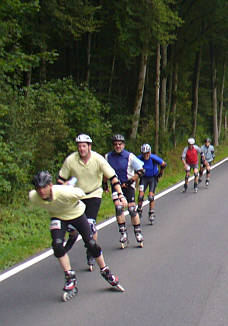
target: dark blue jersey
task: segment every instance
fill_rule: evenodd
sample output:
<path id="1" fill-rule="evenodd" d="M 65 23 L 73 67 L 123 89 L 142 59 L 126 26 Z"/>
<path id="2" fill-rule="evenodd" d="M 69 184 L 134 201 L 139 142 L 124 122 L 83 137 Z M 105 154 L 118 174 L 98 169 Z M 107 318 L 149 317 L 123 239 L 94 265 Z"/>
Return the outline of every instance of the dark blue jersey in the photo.
<path id="1" fill-rule="evenodd" d="M 110 152 L 106 155 L 106 159 L 111 166 L 115 171 L 121 184 L 127 182 L 127 179 L 128 180 L 134 176 L 135 171 L 142 169 L 143 164 L 134 154 L 129 152 L 125 150 L 124 149 L 121 153 L 117 153 L 114 151 Z"/>

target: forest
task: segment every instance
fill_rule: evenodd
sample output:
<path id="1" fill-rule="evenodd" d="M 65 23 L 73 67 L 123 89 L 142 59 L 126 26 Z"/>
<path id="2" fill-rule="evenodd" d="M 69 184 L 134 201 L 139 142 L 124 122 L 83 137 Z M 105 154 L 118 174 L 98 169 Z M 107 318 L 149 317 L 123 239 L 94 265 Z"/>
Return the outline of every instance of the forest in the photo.
<path id="1" fill-rule="evenodd" d="M 227 65 L 226 61 L 228 50 L 228 2 L 224 0 L 38 0 L 2 0 L 0 4 L 0 163 L 0 194 L 2 203 L 10 203 L 15 195 L 30 187 L 31 177 L 37 170 L 44 169 L 56 174 L 66 155 L 75 150 L 74 138 L 80 133 L 89 134 L 93 140 L 93 149 L 103 154 L 111 149 L 111 137 L 113 133 L 121 133 L 127 138 L 127 149 L 138 152 L 141 144 L 145 142 L 151 144 L 155 153 L 163 155 L 192 136 L 200 145 L 205 137 L 211 137 L 214 145 L 218 146 L 227 136 Z"/>

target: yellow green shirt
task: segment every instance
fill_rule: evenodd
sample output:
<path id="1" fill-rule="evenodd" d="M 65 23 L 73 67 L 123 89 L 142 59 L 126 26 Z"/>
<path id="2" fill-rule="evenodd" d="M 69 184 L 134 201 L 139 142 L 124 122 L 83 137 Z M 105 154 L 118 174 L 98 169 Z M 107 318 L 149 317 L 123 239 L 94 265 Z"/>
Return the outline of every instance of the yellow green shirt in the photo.
<path id="1" fill-rule="evenodd" d="M 101 198 L 103 192 L 102 185 L 103 175 L 109 179 L 115 175 L 115 171 L 105 159 L 104 157 L 97 153 L 91 150 L 91 156 L 86 164 L 82 161 L 77 151 L 71 154 L 66 158 L 60 171 L 59 176 L 66 180 L 72 177 L 77 177 L 77 186 L 83 190 L 86 194 L 86 198 L 90 198 L 95 197 Z"/>
<path id="2" fill-rule="evenodd" d="M 50 217 L 56 217 L 62 220 L 71 220 L 76 218 L 80 216 L 84 213 L 85 209 L 85 205 L 80 199 L 85 197 L 85 194 L 80 188 L 71 186 L 63 185 L 53 185 L 52 190 L 52 200 L 50 201 L 43 200 L 38 194 L 36 190 L 31 190 L 29 193 L 29 198 L 32 204 L 39 207 L 43 208 L 49 213 Z"/>

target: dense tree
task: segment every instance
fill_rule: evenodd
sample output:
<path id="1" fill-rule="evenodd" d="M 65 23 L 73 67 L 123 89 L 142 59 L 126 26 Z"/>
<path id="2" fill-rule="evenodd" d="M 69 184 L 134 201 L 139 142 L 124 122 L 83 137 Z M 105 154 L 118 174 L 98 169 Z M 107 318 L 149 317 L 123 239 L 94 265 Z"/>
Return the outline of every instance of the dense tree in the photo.
<path id="1" fill-rule="evenodd" d="M 193 1 L 167 0 L 98 0 L 52 0 L 48 1 L 40 0 L 2 0 L 0 6 L 0 140 L 2 168 L 0 175 L 0 193 L 4 190 L 10 191 L 18 185 L 20 180 L 28 181 L 28 177 L 35 169 L 46 167 L 54 171 L 68 152 L 74 149 L 73 139 L 78 132 L 87 132 L 95 139 L 94 145 L 101 153 L 109 149 L 110 136 L 113 131 L 123 133 L 129 141 L 130 150 L 138 151 L 141 142 L 149 142 L 157 153 L 164 152 L 172 146 L 184 141 L 192 134 L 199 142 L 206 136 L 212 137 L 215 145 L 222 141 L 227 132 L 227 68 L 226 59 L 228 51 L 228 5 L 226 0 Z M 47 140 L 43 146 L 43 139 Z"/>

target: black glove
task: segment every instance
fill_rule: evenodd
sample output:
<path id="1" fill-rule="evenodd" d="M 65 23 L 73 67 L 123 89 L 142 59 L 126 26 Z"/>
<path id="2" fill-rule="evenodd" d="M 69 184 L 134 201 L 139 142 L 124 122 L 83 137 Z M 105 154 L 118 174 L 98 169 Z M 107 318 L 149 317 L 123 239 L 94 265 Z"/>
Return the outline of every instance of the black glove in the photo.
<path id="1" fill-rule="evenodd" d="M 135 181 L 131 179 L 129 179 L 129 181 L 128 179 L 126 183 L 125 181 L 125 185 L 128 187 L 130 187 Z"/>

